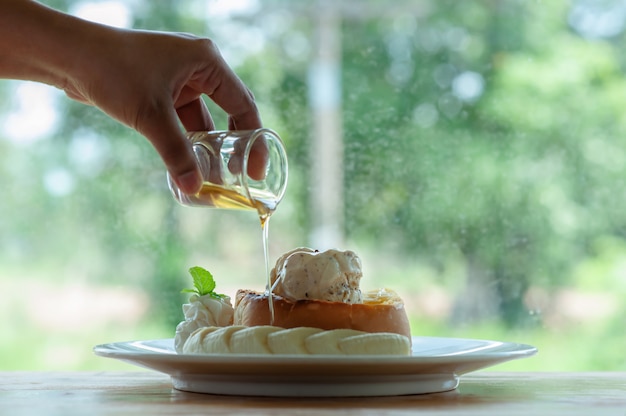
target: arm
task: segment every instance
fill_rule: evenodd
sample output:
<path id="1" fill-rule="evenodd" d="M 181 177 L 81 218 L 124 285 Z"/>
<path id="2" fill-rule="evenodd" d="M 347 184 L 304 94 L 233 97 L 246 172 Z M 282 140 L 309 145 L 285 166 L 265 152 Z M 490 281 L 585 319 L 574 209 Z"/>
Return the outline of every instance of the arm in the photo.
<path id="1" fill-rule="evenodd" d="M 209 39 L 199 38 L 190 35 L 118 29 L 82 20 L 46 7 L 32 0 L 0 0 L 0 78 L 30 80 L 49 84 L 64 90 L 70 98 L 98 107 L 110 116 L 143 134 L 155 147 L 178 185 L 187 193 L 193 193 L 200 188 L 200 176 L 189 144 L 179 126 L 179 120 L 186 130 L 214 130 L 213 121 L 200 96 L 206 94 L 229 114 L 229 129 L 254 129 L 262 126 L 252 94 L 224 61 L 215 45 Z"/>

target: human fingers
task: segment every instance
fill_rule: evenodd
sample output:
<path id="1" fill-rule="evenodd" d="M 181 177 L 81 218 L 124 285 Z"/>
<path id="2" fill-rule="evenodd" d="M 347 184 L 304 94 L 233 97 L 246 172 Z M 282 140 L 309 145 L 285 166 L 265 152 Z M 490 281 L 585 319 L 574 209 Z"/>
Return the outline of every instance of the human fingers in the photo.
<path id="1" fill-rule="evenodd" d="M 215 43 L 208 39 L 204 39 L 202 44 L 205 63 L 200 71 L 196 72 L 187 85 L 194 90 L 207 95 L 226 112 L 229 118 L 228 126 L 229 130 L 250 130 L 262 127 L 261 119 L 252 93 L 225 61 Z"/>
<path id="2" fill-rule="evenodd" d="M 239 90 L 239 94 L 244 94 L 239 97 L 228 97 L 229 100 L 241 100 L 243 104 L 238 104 L 233 108 L 239 108 L 239 112 L 229 112 L 226 110 L 229 115 L 228 120 L 228 128 L 231 130 L 251 130 L 261 128 L 262 124 L 253 93 L 239 80 L 242 90 Z M 215 97 L 216 100 L 220 98 Z"/>
<path id="3" fill-rule="evenodd" d="M 269 152 L 267 142 L 262 134 L 256 137 L 248 152 L 247 163 L 247 173 L 250 178 L 257 181 L 265 178 L 269 157 Z M 234 150 L 234 154 L 230 159 L 228 165 L 229 171 L 234 174 L 241 173 L 246 150 L 250 139 L 246 138 L 235 142 Z"/>
<path id="4" fill-rule="evenodd" d="M 214 122 L 206 105 L 201 98 L 198 98 L 177 108 L 176 111 L 179 118 L 184 127 L 188 131 L 213 131 L 215 128 Z"/>
<path id="5" fill-rule="evenodd" d="M 236 114 L 225 109 L 229 113 L 228 124 L 228 130 L 254 130 L 262 127 L 259 113 L 255 103 L 253 94 L 238 78 L 234 80 L 229 78 L 233 85 L 239 84 L 240 89 L 237 90 L 239 95 L 233 96 L 226 95 L 227 105 L 234 105 L 233 109 L 237 107 L 245 109 Z M 260 180 L 264 179 L 269 156 L 265 138 L 262 136 L 257 138 L 251 147 L 248 155 L 247 166 L 247 173 L 250 178 L 254 180 Z M 235 155 L 231 159 L 229 165 L 229 170 L 236 174 L 241 172 L 242 168 L 245 146 L 240 146 L 236 151 Z M 222 93 L 224 84 L 220 85 L 211 96 L 218 104 Z"/>
<path id="6" fill-rule="evenodd" d="M 266 168 L 268 163 L 269 157 L 267 142 L 263 136 L 260 136 L 251 146 L 248 159 L 247 172 L 250 177 L 255 180 L 261 180 L 265 178 Z"/>
<path id="7" fill-rule="evenodd" d="M 266 142 L 264 136 L 259 136 L 252 145 L 248 156 L 247 169 L 248 176 L 254 180 L 260 180 L 264 179 L 269 156 Z M 244 95 L 248 98 L 242 98 L 242 100 L 251 100 L 253 107 L 239 114 L 235 115 L 231 114 L 228 120 L 228 130 L 252 130 L 263 127 L 260 118 L 254 99 L 253 95 L 244 85 L 245 91 Z M 229 170 L 234 173 L 239 173 L 241 172 L 245 146 L 239 146 L 229 165 Z"/>
<path id="8" fill-rule="evenodd" d="M 214 122 L 206 105 L 200 97 L 188 103 L 177 108 L 177 114 L 183 125 L 188 132 L 211 131 L 215 130 Z M 205 179 L 214 184 L 223 184 L 223 175 L 220 155 L 220 143 L 214 143 L 215 146 L 212 151 L 206 152 L 200 148 L 199 163 L 199 168 L 203 176 L 203 180 Z M 198 152 L 198 148 L 194 151 Z"/>
<path id="9" fill-rule="evenodd" d="M 151 111 L 144 114 L 140 123 L 136 125 L 137 130 L 147 138 L 155 148 L 164 162 L 172 178 L 183 193 L 194 194 L 199 191 L 202 184 L 201 174 L 192 150 L 191 144 L 185 137 L 178 124 L 177 115 L 171 103 L 159 105 Z"/>

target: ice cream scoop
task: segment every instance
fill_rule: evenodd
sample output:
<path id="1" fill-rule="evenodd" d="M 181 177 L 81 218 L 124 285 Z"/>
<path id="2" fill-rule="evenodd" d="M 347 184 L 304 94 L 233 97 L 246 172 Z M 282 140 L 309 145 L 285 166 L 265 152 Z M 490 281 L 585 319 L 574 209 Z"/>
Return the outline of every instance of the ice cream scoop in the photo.
<path id="1" fill-rule="evenodd" d="M 358 256 L 352 251 L 342 251 L 333 249 L 322 252 L 308 248 L 297 248 L 286 253 L 277 260 L 276 265 L 271 273 L 273 293 L 291 301 L 306 300 L 323 300 L 332 302 L 355 303 L 362 303 L 362 296 L 360 288 L 360 280 L 362 276 L 361 262 Z"/>

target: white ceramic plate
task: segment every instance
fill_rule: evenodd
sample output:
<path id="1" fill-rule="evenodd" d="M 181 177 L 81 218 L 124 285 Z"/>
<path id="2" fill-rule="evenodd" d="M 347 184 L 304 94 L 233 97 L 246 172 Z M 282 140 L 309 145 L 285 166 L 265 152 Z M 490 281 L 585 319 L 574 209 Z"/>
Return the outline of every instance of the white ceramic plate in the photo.
<path id="1" fill-rule="evenodd" d="M 175 352 L 172 339 L 123 342 L 99 345 L 93 348 L 96 355 L 120 360 L 171 375 L 173 388 L 192 392 L 231 395 L 291 397 L 323 397 L 384 396 L 431 393 L 452 390 L 458 386 L 460 375 L 510 360 L 534 355 L 538 350 L 530 345 L 482 340 L 426 337 L 413 337 L 412 356 L 322 356 L 272 355 L 180 355 Z"/>

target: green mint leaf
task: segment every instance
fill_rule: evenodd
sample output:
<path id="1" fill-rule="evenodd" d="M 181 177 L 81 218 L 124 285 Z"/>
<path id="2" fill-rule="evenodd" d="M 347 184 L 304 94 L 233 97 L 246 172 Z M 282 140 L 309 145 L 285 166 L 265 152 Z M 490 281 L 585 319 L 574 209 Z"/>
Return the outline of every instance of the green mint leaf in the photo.
<path id="1" fill-rule="evenodd" d="M 208 295 L 216 299 L 222 299 L 226 297 L 226 295 L 215 293 L 214 291 L 216 284 L 212 275 L 209 271 L 199 266 L 196 266 L 189 269 L 189 272 L 193 279 L 194 289 L 183 289 L 180 293 L 194 293 L 200 296 Z"/>
<path id="2" fill-rule="evenodd" d="M 193 283 L 197 293 L 202 296 L 212 293 L 216 285 L 212 275 L 209 271 L 199 266 L 196 266 L 189 269 L 189 273 L 190 273 L 193 279 Z"/>

